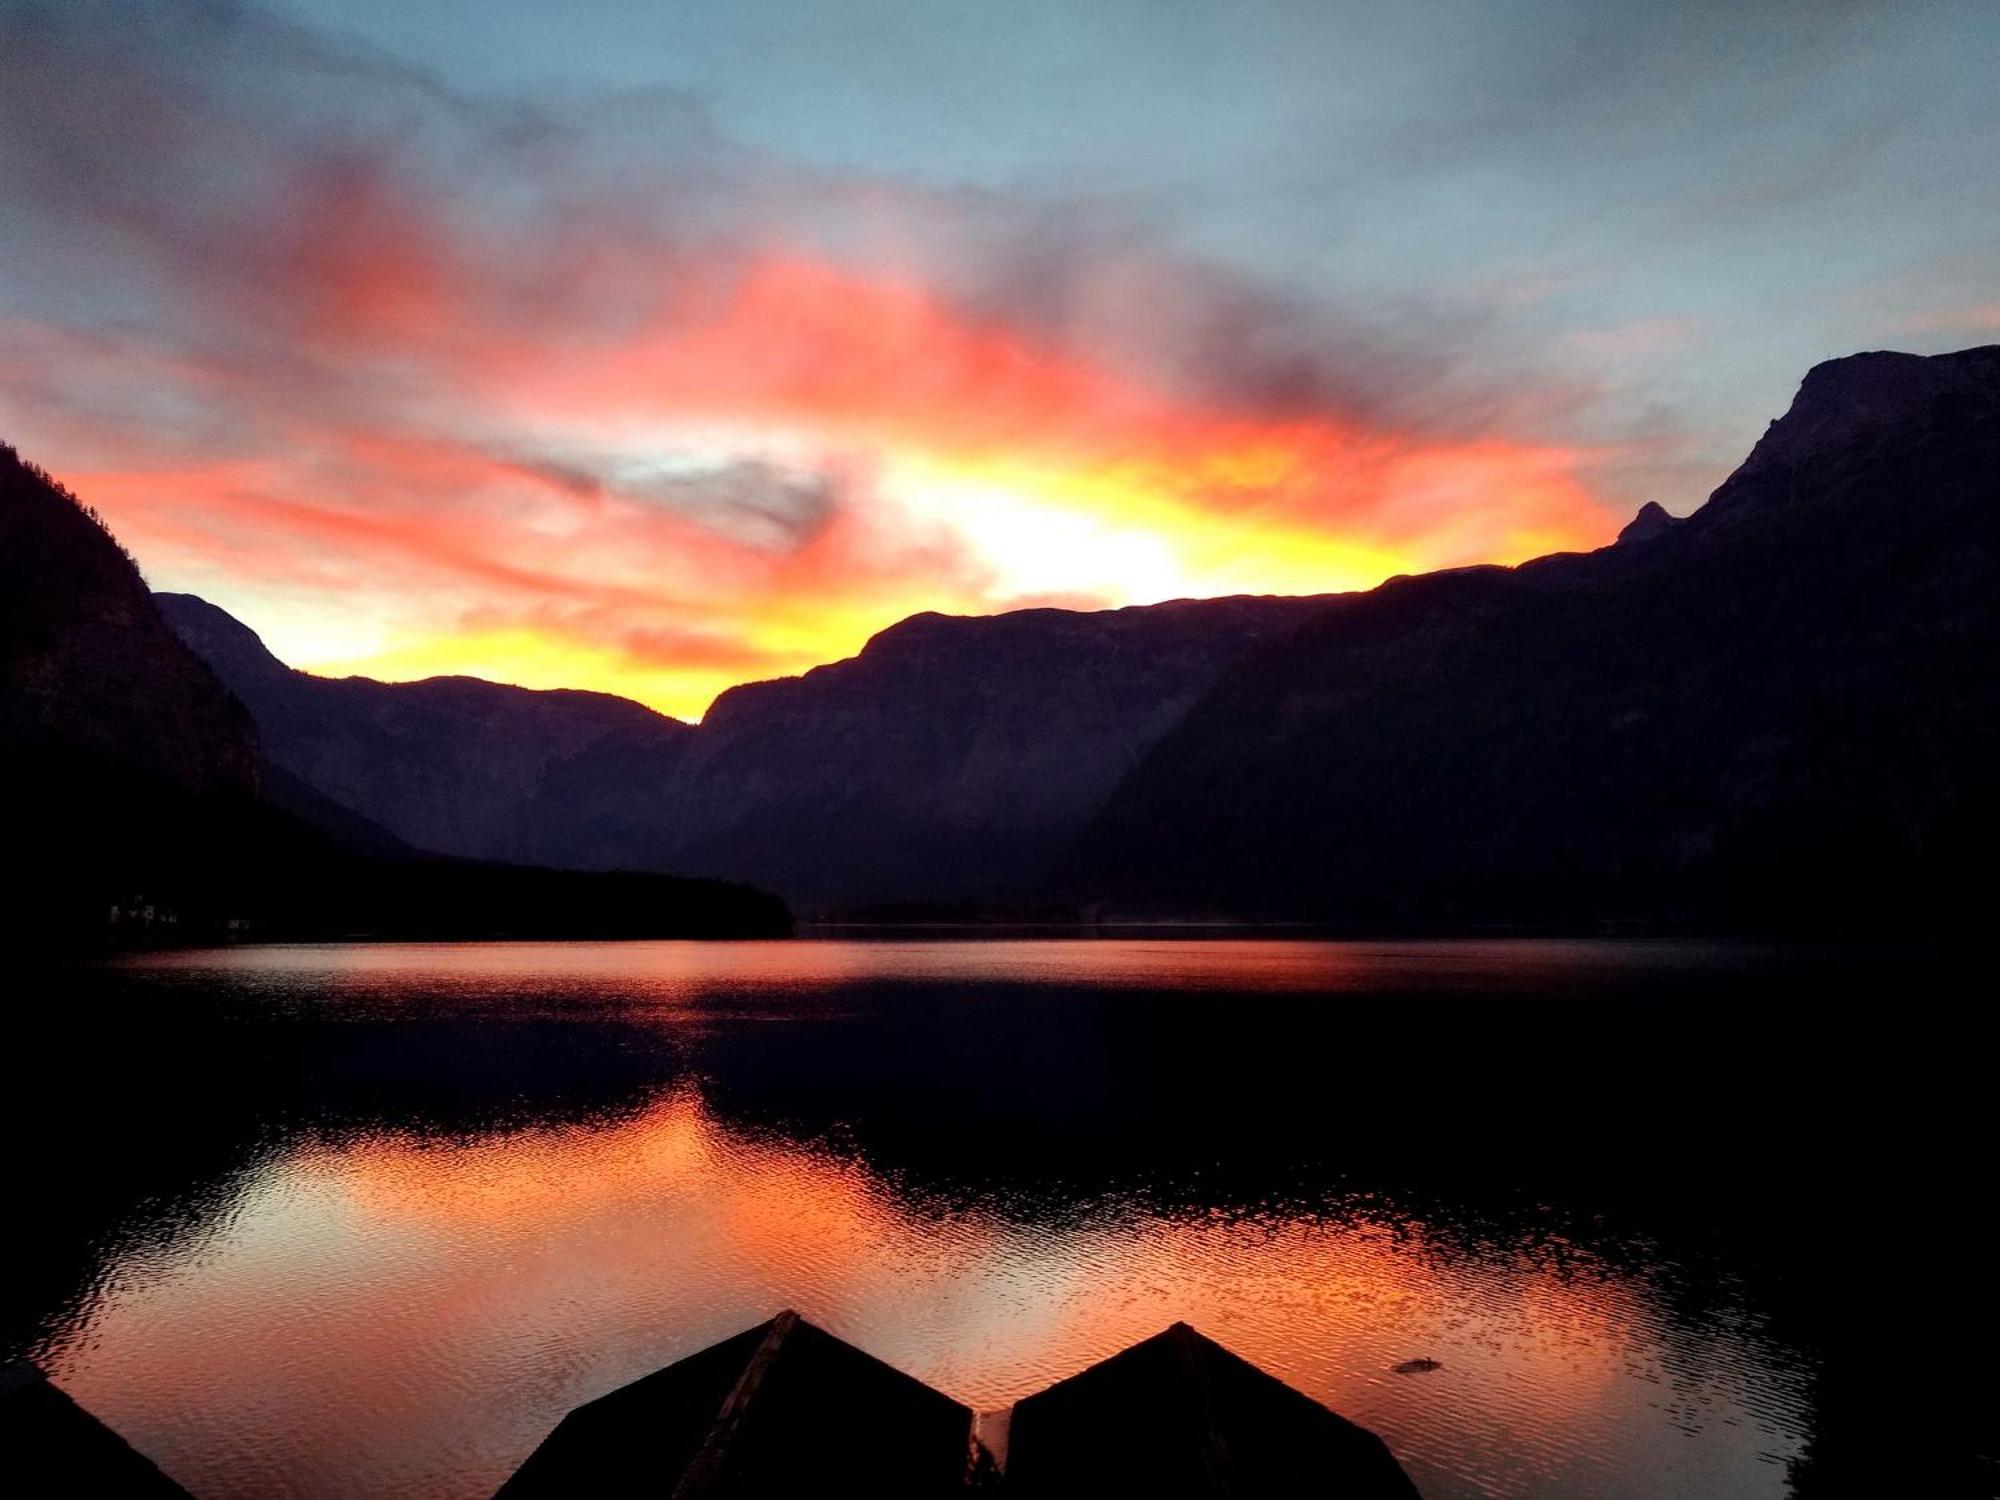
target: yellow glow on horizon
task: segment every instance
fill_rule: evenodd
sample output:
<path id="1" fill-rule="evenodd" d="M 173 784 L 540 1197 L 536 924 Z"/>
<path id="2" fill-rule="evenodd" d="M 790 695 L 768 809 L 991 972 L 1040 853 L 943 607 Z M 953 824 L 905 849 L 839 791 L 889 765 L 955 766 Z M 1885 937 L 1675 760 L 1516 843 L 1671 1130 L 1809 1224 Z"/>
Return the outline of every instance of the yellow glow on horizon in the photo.
<path id="1" fill-rule="evenodd" d="M 1102 608 L 1236 594 L 1306 595 L 1365 589 L 1395 576 L 1608 542 L 1612 523 L 1582 482 L 1592 455 L 1497 434 L 1468 437 L 1384 425 L 1349 411 L 1263 411 L 1222 391 L 1207 397 L 953 303 L 916 282 L 776 250 L 697 278 L 602 341 L 517 336 L 445 280 L 424 279 L 439 329 L 406 327 L 404 297 L 375 300 L 375 279 L 352 285 L 388 348 L 426 360 L 436 387 L 409 420 L 345 423 L 314 409 L 285 410 L 281 457 L 120 465 L 71 477 L 147 564 L 273 633 L 295 667 L 396 680 L 448 675 L 611 692 L 693 720 L 726 688 L 842 659 L 910 613 L 989 614 L 1030 605 Z"/>
<path id="2" fill-rule="evenodd" d="M 446 676 L 472 677 L 534 689 L 578 689 L 624 696 L 682 721 L 699 722 L 722 691 L 744 683 L 798 675 L 813 667 L 855 655 L 873 635 L 909 615 L 939 606 L 933 598 L 914 596 L 898 604 L 892 599 L 827 600 L 775 597 L 742 618 L 738 636 L 745 658 L 739 664 L 650 661 L 631 651 L 550 628 L 427 629 L 419 626 L 391 631 L 381 648 L 361 654 L 302 655 L 289 663 L 320 677 L 363 676 L 383 681 L 406 682 Z M 959 612 L 981 612 L 978 599 L 953 600 Z"/>
<path id="3" fill-rule="evenodd" d="M 914 510 L 955 523 L 995 571 L 997 591 L 1009 597 L 1080 597 L 1113 606 L 1235 594 L 1319 594 L 1370 587 L 1403 569 L 1402 557 L 1386 547 L 1309 528 L 1247 508 L 1233 513 L 1205 510 L 1158 486 L 1156 473 L 1130 464 L 1066 470 L 1026 459 L 950 461 L 914 457 L 891 467 L 892 482 Z M 1278 459 L 1268 452 L 1218 456 L 1217 471 L 1270 477 Z"/>
<path id="4" fill-rule="evenodd" d="M 577 689 L 605 692 L 632 699 L 674 717 L 696 719 L 719 692 L 745 679 L 726 670 L 683 667 L 650 669 L 613 650 L 521 628 L 405 636 L 370 654 L 322 659 L 303 657 L 291 664 L 314 675 L 326 677 L 362 676 L 390 682 L 407 682 L 461 675 L 533 689 Z"/>
<path id="5" fill-rule="evenodd" d="M 971 570 L 964 576 L 896 577 L 846 589 L 837 578 L 808 588 L 769 580 L 730 600 L 725 589 L 712 603 L 730 614 L 732 660 L 668 659 L 608 638 L 588 638 L 552 624 L 442 627 L 413 621 L 385 633 L 380 650 L 300 658 L 292 664 L 321 675 L 362 675 L 396 682 L 459 674 L 535 688 L 582 688 L 629 697 L 677 718 L 699 721 L 719 693 L 739 683 L 790 675 L 856 654 L 875 633 L 920 610 L 973 615 L 1038 604 L 1099 608 L 1236 594 L 1306 595 L 1365 589 L 1399 573 L 1472 561 L 1514 562 L 1574 543 L 1574 535 L 1557 526 L 1519 525 L 1497 536 L 1434 527 L 1418 559 L 1408 545 L 1317 529 L 1274 500 L 1298 482 L 1304 460 L 1294 448 L 1271 441 L 1194 454 L 1183 469 L 1153 462 L 899 451 L 884 456 L 876 473 L 877 529 L 914 530 L 947 538 Z M 1481 483 L 1479 454 L 1402 459 L 1396 482 L 1429 509 L 1446 505 L 1456 489 Z M 1516 481 L 1529 489 L 1542 482 L 1531 468 Z M 643 593 L 643 577 L 625 577 L 619 586 Z M 1232 494 L 1228 507 L 1212 503 L 1219 489 Z M 1570 482 L 1558 471 L 1546 483 Z"/>

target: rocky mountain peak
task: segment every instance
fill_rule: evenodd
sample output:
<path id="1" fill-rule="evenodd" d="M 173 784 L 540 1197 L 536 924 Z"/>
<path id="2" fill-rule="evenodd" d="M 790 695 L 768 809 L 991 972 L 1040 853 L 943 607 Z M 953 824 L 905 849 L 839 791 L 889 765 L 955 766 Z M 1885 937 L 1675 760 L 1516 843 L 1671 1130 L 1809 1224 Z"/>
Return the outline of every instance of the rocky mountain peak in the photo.
<path id="1" fill-rule="evenodd" d="M 1771 423 L 1743 463 L 1711 497 L 1707 510 L 1722 513 L 1782 500 L 1795 489 L 1792 479 L 1800 469 L 1866 446 L 1889 433 L 1907 437 L 1940 421 L 1975 413 L 2000 418 L 2000 344 L 1929 356 L 1887 351 L 1865 352 L 1821 363 L 1808 371 L 1787 413 Z"/>
<path id="2" fill-rule="evenodd" d="M 1678 523 L 1678 519 L 1656 501 L 1648 501 L 1642 506 L 1633 519 L 1620 531 L 1616 540 L 1621 544 L 1645 542 L 1663 534 Z"/>

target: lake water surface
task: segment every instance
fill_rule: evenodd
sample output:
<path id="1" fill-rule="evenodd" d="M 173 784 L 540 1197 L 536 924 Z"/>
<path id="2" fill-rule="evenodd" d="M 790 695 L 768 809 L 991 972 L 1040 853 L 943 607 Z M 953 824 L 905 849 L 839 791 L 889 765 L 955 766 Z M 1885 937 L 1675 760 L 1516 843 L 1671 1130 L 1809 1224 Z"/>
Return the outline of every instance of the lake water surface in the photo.
<path id="1" fill-rule="evenodd" d="M 1909 955 L 1655 943 L 1022 940 L 1018 941 L 302 946 L 169 954 L 32 975 L 13 1022 L 6 1095 L 25 1217 L 2 1309 L 6 1338 L 199 1496 L 487 1496 L 569 1408 L 788 1307 L 981 1410 L 999 1408 L 1181 1318 L 1384 1437 L 1428 1497 L 1769 1496 L 1840 1489 L 1857 1364 L 1852 1259 L 1899 1285 L 1920 1268 L 1885 1195 L 1909 1120 L 1887 1083 L 1966 1053 L 1963 1011 Z"/>

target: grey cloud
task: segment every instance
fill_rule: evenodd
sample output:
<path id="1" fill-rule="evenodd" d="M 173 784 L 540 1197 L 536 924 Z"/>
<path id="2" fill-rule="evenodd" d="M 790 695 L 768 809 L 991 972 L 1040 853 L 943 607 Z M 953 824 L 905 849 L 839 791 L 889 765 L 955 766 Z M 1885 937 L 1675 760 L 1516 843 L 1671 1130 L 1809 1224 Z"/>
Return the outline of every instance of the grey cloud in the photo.
<path id="1" fill-rule="evenodd" d="M 765 459 L 744 458 L 718 463 L 688 460 L 672 467 L 603 455 L 571 454 L 505 458 L 498 460 L 582 498 L 614 497 L 659 506 L 738 542 L 770 552 L 795 552 L 805 547 L 822 534 L 842 504 L 844 477 L 826 470 L 804 471 Z"/>
<path id="2" fill-rule="evenodd" d="M 381 9 L 374 30 L 409 43 L 400 50 L 285 15 L 345 21 L 369 8 L 285 0 L 280 11 L 224 0 L 16 0 L 0 17 L 0 189 L 25 210 L 0 228 L 0 251 L 13 267 L 0 312 L 117 321 L 126 335 L 235 368 L 252 386 L 361 424 L 414 420 L 427 379 L 385 349 L 321 360 L 294 335 L 300 226 L 272 206 L 344 175 L 360 200 L 413 206 L 477 255 L 483 321 L 585 343 L 652 316 L 681 268 L 779 244 L 910 275 L 973 311 L 1192 399 L 1268 416 L 1333 410 L 1373 424 L 1467 437 L 1493 433 L 1657 451 L 1691 429 L 1718 463 L 1743 445 L 1806 365 L 1855 345 L 1894 342 L 1898 321 L 1857 317 L 1858 289 L 2000 233 L 2000 205 L 1975 184 L 2000 144 L 2000 37 L 1986 0 L 1911 7 L 1804 0 L 1661 4 L 1444 0 L 1395 8 L 1308 2 L 1146 4 L 892 5 L 565 8 L 560 25 L 531 0 Z M 1695 318 L 1709 331 L 1690 348 L 1621 361 L 1586 355 L 1574 332 L 1660 318 Z M 335 248 L 376 230 L 360 215 L 304 228 Z M 1532 275 L 1553 289 L 1537 300 L 1495 294 Z M 1647 456 L 1618 485 L 1668 472 Z"/>
<path id="3" fill-rule="evenodd" d="M 842 488 L 838 477 L 823 473 L 799 473 L 763 460 L 747 459 L 692 475 L 658 475 L 630 482 L 626 491 L 667 505 L 750 544 L 774 551 L 797 551 L 821 535 L 839 507 Z"/>
<path id="4" fill-rule="evenodd" d="M 1333 408 L 1365 419 L 1448 429 L 1507 406 L 1519 381 L 1492 381 L 1471 401 L 1483 308 L 1448 295 L 1356 312 L 1171 247 L 1171 224 L 1150 199 L 1112 194 L 925 188 L 868 173 L 811 166 L 726 140 L 697 101 L 669 88 L 479 98 L 386 53 L 223 0 L 82 0 L 17 8 L 0 27 L 0 125 L 14 145 L 3 178 L 44 220 L 44 254 L 67 262 L 81 241 L 102 257 L 107 236 L 124 247 L 125 262 L 98 268 L 113 282 L 137 267 L 155 290 L 148 318 L 156 337 L 256 366 L 264 389 L 290 384 L 334 406 L 368 402 L 342 371 L 313 366 L 292 325 L 313 310 L 298 281 L 298 261 L 405 232 L 394 214 L 406 206 L 482 256 L 480 281 L 459 292 L 488 298 L 491 327 L 526 318 L 560 338 L 585 339 L 648 316 L 689 256 L 721 261 L 769 244 L 815 250 L 865 267 L 904 270 L 970 310 L 1133 374 L 1169 393 L 1271 415 Z M 326 223 L 300 224 L 297 206 L 328 200 L 349 205 Z M 370 367 L 367 379 L 393 387 L 397 371 Z"/>

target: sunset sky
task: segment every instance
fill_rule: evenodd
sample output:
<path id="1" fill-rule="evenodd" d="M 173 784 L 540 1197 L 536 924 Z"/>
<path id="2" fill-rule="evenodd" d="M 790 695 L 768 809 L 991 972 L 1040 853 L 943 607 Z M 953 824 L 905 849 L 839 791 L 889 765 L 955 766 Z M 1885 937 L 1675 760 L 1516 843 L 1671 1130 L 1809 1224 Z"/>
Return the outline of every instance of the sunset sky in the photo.
<path id="1" fill-rule="evenodd" d="M 1362 587 L 1398 573 L 1603 544 L 1644 500 L 1690 510 L 1740 457 L 1812 362 L 1867 347 L 1938 350 L 2000 340 L 2000 197 L 1989 152 L 2000 123 L 2000 31 L 1987 0 L 1963 4 L 1343 3 L 1167 0 L 779 4 L 547 0 L 0 0 L 0 434 L 100 508 L 158 587 L 195 591 L 239 615 L 296 666 L 400 678 L 459 671 L 537 686 L 597 686 L 694 718 L 722 687 L 844 656 L 903 614 Z"/>

